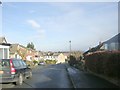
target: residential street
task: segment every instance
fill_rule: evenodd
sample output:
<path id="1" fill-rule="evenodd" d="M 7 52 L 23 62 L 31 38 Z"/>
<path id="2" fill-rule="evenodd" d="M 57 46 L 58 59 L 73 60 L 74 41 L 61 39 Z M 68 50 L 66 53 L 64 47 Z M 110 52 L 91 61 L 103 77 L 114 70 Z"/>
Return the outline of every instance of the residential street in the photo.
<path id="1" fill-rule="evenodd" d="M 24 80 L 26 81 L 22 84 L 24 85 L 18 86 L 16 86 L 12 84 L 5 84 L 4 83 L 3 88 L 72 88 L 72 85 L 70 79 L 68 78 L 68 74 L 67 74 L 65 65 L 61 65 L 63 64 L 59 65 L 54 65 L 42 66 L 38 66 L 34 69 L 33 70 L 33 78 L 31 79 Z"/>
<path id="2" fill-rule="evenodd" d="M 27 89 L 52 88 L 56 89 L 63 88 L 73 89 L 80 88 L 120 88 L 120 31 L 118 31 L 118 26 L 120 26 L 118 23 L 120 14 L 120 1 L 115 2 L 114 0 L 102 0 L 104 1 L 97 0 L 90 0 L 83 2 L 76 0 L 67 0 L 63 1 L 57 0 L 46 0 L 46 2 L 42 2 L 38 0 L 0 0 L 0 61 L 0 88 L 7 89 L 5 88 L 12 89 L 24 88 Z M 97 3 L 96 1 L 101 1 Z"/>
<path id="3" fill-rule="evenodd" d="M 76 70 L 77 69 L 72 68 L 69 66 L 64 64 L 58 64 L 56 65 L 41 66 L 37 66 L 37 67 L 33 69 L 33 77 L 32 79 L 28 79 L 23 83 L 24 84 L 20 86 L 16 86 L 13 84 L 3 84 L 3 88 L 74 88 L 72 87 L 77 88 L 113 88 L 113 87 L 115 88 L 116 86 L 112 84 L 107 81 L 90 74 L 80 71 Z M 70 76 L 71 78 L 68 77 Z M 65 67 L 67 66 L 67 68 Z"/>

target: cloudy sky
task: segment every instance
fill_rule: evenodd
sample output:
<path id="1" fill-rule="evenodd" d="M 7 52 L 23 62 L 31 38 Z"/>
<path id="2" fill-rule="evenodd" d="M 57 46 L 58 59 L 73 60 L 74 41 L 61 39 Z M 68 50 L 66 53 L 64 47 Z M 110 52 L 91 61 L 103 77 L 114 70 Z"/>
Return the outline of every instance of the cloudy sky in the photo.
<path id="1" fill-rule="evenodd" d="M 30 42 L 33 42 L 37 50 L 48 51 L 69 51 L 69 43 L 70 39 L 71 41 L 72 50 L 80 50 L 84 51 L 88 50 L 89 47 L 93 47 L 97 45 L 98 45 L 99 41 L 105 41 L 109 39 L 118 33 L 118 3 L 116 2 L 55 2 L 4 2 L 2 6 L 2 32 L 2 36 L 5 36 L 8 42 L 11 43 L 18 43 L 25 46 Z"/>

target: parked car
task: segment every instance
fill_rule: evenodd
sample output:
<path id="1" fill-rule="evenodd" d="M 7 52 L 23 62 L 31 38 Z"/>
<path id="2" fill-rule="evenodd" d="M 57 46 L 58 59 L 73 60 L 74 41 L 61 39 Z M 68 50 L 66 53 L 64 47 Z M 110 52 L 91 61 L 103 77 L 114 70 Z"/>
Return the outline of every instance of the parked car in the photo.
<path id="1" fill-rule="evenodd" d="M 45 65 L 45 62 L 41 62 L 39 63 L 37 64 L 39 65 Z"/>
<path id="2" fill-rule="evenodd" d="M 7 83 L 12 82 L 18 85 L 22 85 L 23 81 L 27 78 L 31 78 L 32 76 L 32 72 L 31 68 L 28 67 L 28 66 L 23 60 L 19 59 L 0 59 L 0 83 Z"/>

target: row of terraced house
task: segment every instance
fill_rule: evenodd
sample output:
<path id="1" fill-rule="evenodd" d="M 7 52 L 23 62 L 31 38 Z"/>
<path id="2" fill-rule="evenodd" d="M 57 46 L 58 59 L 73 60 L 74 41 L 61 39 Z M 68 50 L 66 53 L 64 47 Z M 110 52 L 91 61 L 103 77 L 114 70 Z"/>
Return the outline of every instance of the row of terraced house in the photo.
<path id="1" fill-rule="evenodd" d="M 40 52 L 26 47 L 22 45 L 18 44 L 13 44 L 7 43 L 7 39 L 6 41 L 5 37 L 0 37 L 0 58 L 5 59 L 12 58 L 16 58 L 30 61 L 33 60 L 38 60 L 42 58 L 42 56 Z"/>
<path id="2" fill-rule="evenodd" d="M 67 58 L 68 54 L 69 53 L 56 53 L 52 54 L 52 55 L 48 53 L 44 53 L 36 50 L 31 49 L 19 44 L 12 44 L 8 43 L 5 37 L 0 37 L 0 59 L 4 59 L 13 58 L 21 59 L 30 61 L 37 60 L 47 60 L 45 59 L 50 60 L 55 60 L 53 59 L 57 60 L 58 63 L 64 63 Z"/>

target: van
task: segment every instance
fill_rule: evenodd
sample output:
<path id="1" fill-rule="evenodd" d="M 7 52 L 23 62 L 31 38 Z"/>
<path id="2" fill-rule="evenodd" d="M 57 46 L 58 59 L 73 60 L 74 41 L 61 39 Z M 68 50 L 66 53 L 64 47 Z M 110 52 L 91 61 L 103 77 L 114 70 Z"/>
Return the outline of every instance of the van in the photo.
<path id="1" fill-rule="evenodd" d="M 22 85 L 23 81 L 27 78 L 32 78 L 32 71 L 30 67 L 28 67 L 28 66 L 23 60 L 19 59 L 0 59 L 0 83 L 7 83 L 12 82 L 16 84 L 17 85 Z"/>

